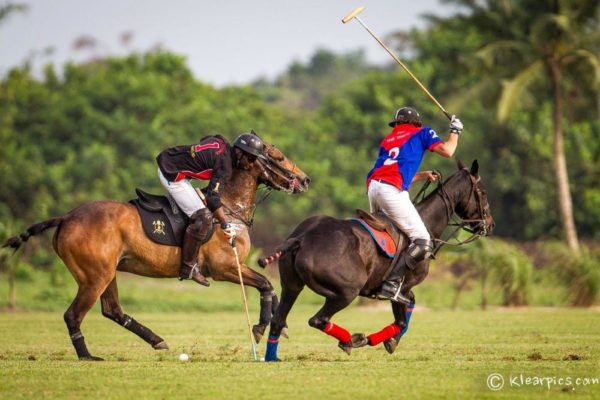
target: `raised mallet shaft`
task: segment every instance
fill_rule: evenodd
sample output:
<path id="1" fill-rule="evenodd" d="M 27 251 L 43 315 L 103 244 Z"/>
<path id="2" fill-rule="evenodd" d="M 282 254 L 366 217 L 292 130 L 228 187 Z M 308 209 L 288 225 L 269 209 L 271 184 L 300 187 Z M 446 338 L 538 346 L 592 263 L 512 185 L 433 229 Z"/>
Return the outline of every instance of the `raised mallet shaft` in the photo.
<path id="1" fill-rule="evenodd" d="M 342 23 L 346 24 L 353 19 L 356 19 L 367 31 L 390 55 L 409 75 L 429 97 L 438 107 L 446 116 L 451 121 L 451 116 L 437 100 L 425 87 L 399 59 L 367 26 L 361 19 L 358 15 L 364 11 L 365 7 L 358 7 L 345 17 L 342 19 Z"/>

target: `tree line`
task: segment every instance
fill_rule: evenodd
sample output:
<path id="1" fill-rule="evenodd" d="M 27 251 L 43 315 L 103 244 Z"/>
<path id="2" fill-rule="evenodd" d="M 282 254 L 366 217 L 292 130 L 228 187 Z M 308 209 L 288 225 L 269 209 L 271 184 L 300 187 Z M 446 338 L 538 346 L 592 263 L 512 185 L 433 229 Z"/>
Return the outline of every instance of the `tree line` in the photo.
<path id="1" fill-rule="evenodd" d="M 258 210 L 254 232 L 256 243 L 269 245 L 277 242 L 303 218 L 319 212 L 348 218 L 356 207 L 367 207 L 364 179 L 377 153 L 378 143 L 388 130 L 387 123 L 397 108 L 408 104 L 421 111 L 424 121 L 445 137 L 448 121 L 404 72 L 392 65 L 381 67 L 369 66 L 361 52 L 337 54 L 321 49 L 306 63 L 296 62 L 275 80 L 259 80 L 250 84 L 216 88 L 193 77 L 184 56 L 161 50 L 91 60 L 86 63 L 46 67 L 42 78 L 35 78 L 27 66 L 15 67 L 0 81 L 0 180 L 0 220 L 20 228 L 42 219 L 62 214 L 84 201 L 109 198 L 127 202 L 136 186 L 160 193 L 154 157 L 164 147 L 191 143 L 208 134 L 220 133 L 232 140 L 240 133 L 254 129 L 268 141 L 276 144 L 312 177 L 312 188 L 299 197 L 273 196 Z M 598 168 L 600 149 L 600 74 L 597 1 L 558 2 L 548 1 L 477 2 L 452 0 L 461 10 L 455 15 L 443 18 L 429 17 L 430 25 L 388 38 L 422 82 L 439 98 L 449 111 L 458 115 L 466 125 L 456 154 L 468 162 L 478 158 L 497 224 L 496 235 L 516 240 L 563 239 L 577 252 L 579 236 L 588 241 L 600 237 L 600 176 Z M 426 155 L 423 167 L 451 174 L 455 163 Z"/>

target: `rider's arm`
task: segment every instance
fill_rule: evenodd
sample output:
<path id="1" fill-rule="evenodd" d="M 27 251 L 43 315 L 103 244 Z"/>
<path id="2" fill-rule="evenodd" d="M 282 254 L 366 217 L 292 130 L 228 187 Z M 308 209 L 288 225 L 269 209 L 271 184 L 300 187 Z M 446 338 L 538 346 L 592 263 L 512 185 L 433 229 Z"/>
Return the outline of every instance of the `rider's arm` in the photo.
<path id="1" fill-rule="evenodd" d="M 213 213 L 213 214 L 218 220 L 221 225 L 223 225 L 227 224 L 227 220 L 224 213 L 223 208 L 224 207 L 218 207 Z"/>
<path id="2" fill-rule="evenodd" d="M 229 183 L 232 172 L 232 168 L 228 152 L 223 153 L 218 155 L 213 166 L 213 172 L 206 192 L 207 202 L 207 206 L 209 209 L 219 221 L 222 225 L 228 223 L 224 213 L 220 197 L 220 193 L 225 185 Z"/>
<path id="3" fill-rule="evenodd" d="M 434 148 L 433 151 L 442 156 L 446 158 L 449 158 L 453 156 L 457 147 L 459 134 L 451 132 L 449 136 L 447 141 L 441 143 Z"/>
<path id="4" fill-rule="evenodd" d="M 434 171 L 419 171 L 421 172 L 417 172 L 413 178 L 411 183 L 413 183 L 420 180 L 424 180 L 427 179 L 431 181 L 435 181 L 436 179 L 436 175 L 432 172 Z"/>

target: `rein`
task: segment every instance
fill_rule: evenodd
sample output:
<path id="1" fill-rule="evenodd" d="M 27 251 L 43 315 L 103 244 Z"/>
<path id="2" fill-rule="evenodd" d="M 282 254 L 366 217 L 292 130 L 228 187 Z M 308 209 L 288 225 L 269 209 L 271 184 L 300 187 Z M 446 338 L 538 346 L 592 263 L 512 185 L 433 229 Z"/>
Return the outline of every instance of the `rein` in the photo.
<path id="1" fill-rule="evenodd" d="M 274 188 L 267 187 L 264 192 L 262 196 L 259 200 L 252 204 L 247 206 L 241 206 L 234 210 L 225 204 L 221 204 L 225 210 L 225 215 L 230 215 L 241 222 L 249 228 L 251 228 L 254 222 L 254 218 L 257 206 L 266 200 L 272 192 Z M 253 210 L 249 219 L 244 219 L 242 214 L 251 208 Z"/>
<path id="2" fill-rule="evenodd" d="M 434 256 L 444 245 L 461 246 L 476 241 L 487 234 L 486 213 L 481 200 L 481 192 L 477 184 L 479 178 L 476 180 L 471 176 L 471 188 L 467 202 L 470 202 L 472 196 L 475 194 L 477 204 L 479 211 L 480 219 L 463 219 L 456 215 L 452 206 L 452 201 L 444 186 L 441 172 L 434 170 L 433 173 L 437 178 L 438 184 L 436 193 L 440 195 L 444 203 L 446 214 L 448 218 L 448 227 L 456 227 L 447 237 L 455 239 L 454 241 L 445 240 L 436 238 L 429 232 L 435 243 L 433 251 Z M 432 181 L 427 180 L 422 187 L 413 200 L 415 204 L 419 203 L 424 200 L 426 191 Z M 461 241 L 455 238 L 460 229 L 472 234 L 466 239 Z M 469 226 L 470 224 L 479 222 L 482 229 L 477 231 Z"/>

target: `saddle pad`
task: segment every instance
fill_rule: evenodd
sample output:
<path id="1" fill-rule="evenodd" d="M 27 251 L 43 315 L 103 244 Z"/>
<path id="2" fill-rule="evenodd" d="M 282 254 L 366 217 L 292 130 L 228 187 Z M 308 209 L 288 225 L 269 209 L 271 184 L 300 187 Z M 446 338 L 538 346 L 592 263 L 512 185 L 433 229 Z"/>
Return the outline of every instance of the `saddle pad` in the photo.
<path id="1" fill-rule="evenodd" d="M 189 218 L 178 209 L 174 214 L 172 205 L 165 196 L 150 195 L 144 192 L 136 190 L 139 197 L 130 201 L 137 209 L 141 219 L 143 229 L 148 238 L 157 243 L 165 245 L 176 246 L 182 246 L 183 236 Z"/>
<path id="2" fill-rule="evenodd" d="M 357 217 L 350 219 L 358 222 L 371 236 L 381 252 L 389 258 L 393 259 L 396 253 L 396 245 L 393 239 L 390 234 L 385 231 L 378 230 L 374 228 L 360 218 Z"/>

